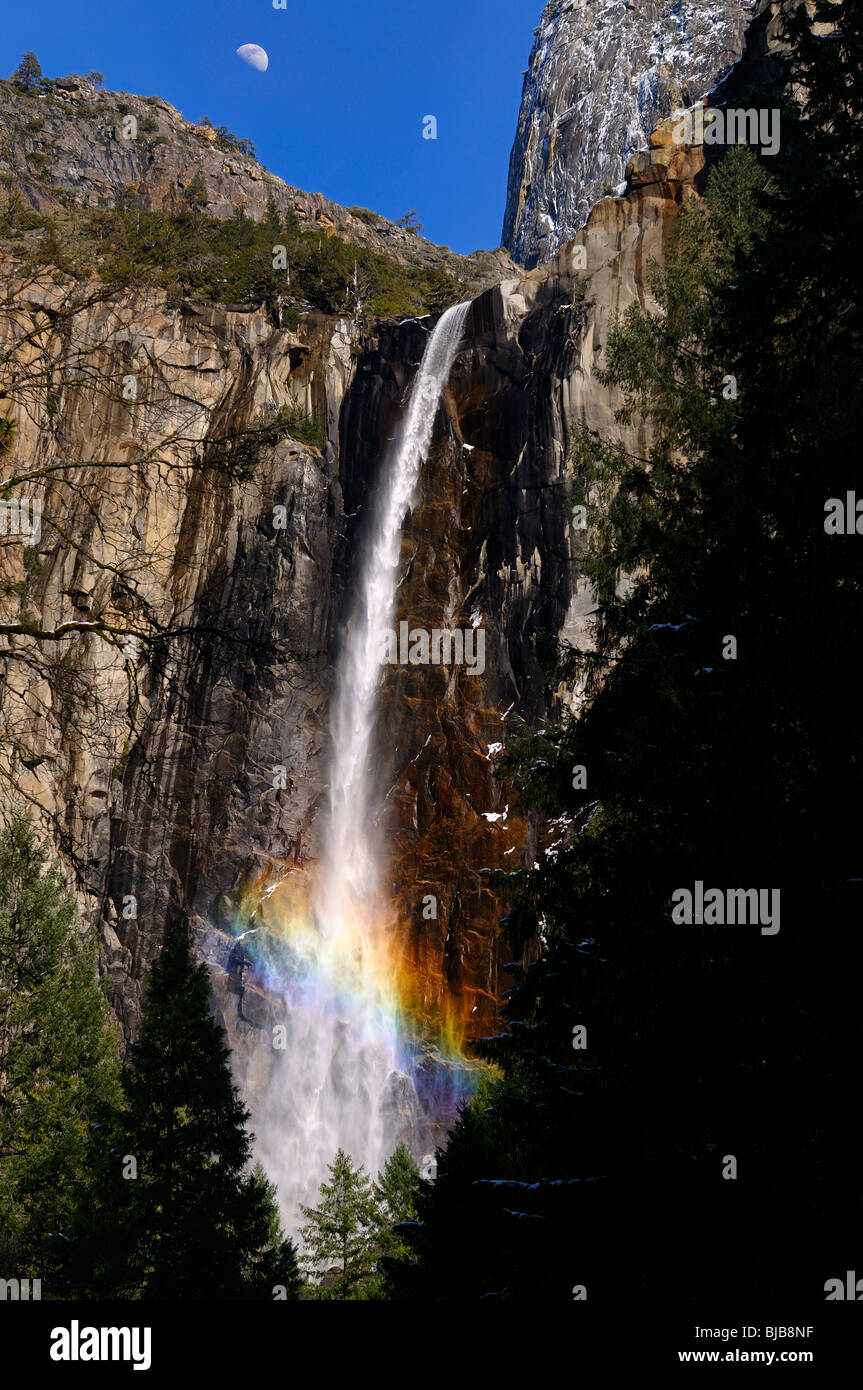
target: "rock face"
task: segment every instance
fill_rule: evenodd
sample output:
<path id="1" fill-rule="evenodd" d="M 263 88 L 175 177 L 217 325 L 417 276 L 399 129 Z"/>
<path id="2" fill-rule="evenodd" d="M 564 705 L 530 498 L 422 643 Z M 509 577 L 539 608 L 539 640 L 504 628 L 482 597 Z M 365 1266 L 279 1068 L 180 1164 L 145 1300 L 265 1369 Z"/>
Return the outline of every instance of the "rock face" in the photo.
<path id="1" fill-rule="evenodd" d="M 142 983 L 172 912 L 188 912 L 212 972 L 217 1009 L 228 1029 L 241 1075 L 253 1075 L 256 1033 L 269 1019 L 266 979 L 246 971 L 242 1015 L 232 953 L 237 928 L 277 885 L 301 898 L 319 857 L 333 671 L 370 494 L 429 331 L 428 319 L 385 325 L 364 337 L 353 320 L 307 313 L 296 332 L 277 331 L 263 311 L 235 312 L 212 304 L 169 308 L 164 292 L 120 292 L 85 303 L 88 289 L 54 273 L 30 278 L 12 265 L 17 315 L 0 323 L 0 358 L 8 375 L 40 361 L 27 405 L 3 403 L 19 430 L 3 476 L 42 467 L 42 539 L 0 548 L 0 625 L 80 623 L 65 640 L 35 639 L 25 630 L 0 638 L 0 805 L 27 802 L 66 864 L 88 921 L 101 930 L 103 962 L 127 1038 L 138 1026 Z M 547 688 L 540 651 L 545 635 L 589 642 L 593 599 L 578 572 L 582 535 L 571 527 L 567 501 L 575 485 L 567 445 L 575 422 L 613 437 L 618 399 L 597 380 L 610 320 L 634 301 L 650 304 L 645 268 L 663 254 L 682 202 L 698 193 L 707 169 L 701 146 L 666 147 L 661 139 L 633 164 L 626 195 L 601 199 L 576 237 L 538 269 L 511 275 L 473 300 L 460 352 L 439 410 L 417 505 L 404 525 L 397 619 L 428 629 L 483 629 L 485 669 L 394 666 L 386 674 L 378 732 L 393 898 L 422 1016 L 447 1022 L 456 1038 L 484 1033 L 511 978 L 498 924 L 503 909 L 483 869 L 515 869 L 545 852 L 549 831 L 528 817 L 492 771 L 513 712 L 531 718 L 552 712 L 559 693 Z M 312 413 L 324 432 L 321 449 L 282 434 L 259 441 L 253 468 L 237 477 L 219 470 L 220 448 L 287 403 Z M 179 633 L 171 644 L 143 641 L 132 651 L 85 630 L 95 614 L 121 626 L 146 609 Z M 150 385 L 138 402 L 126 400 L 117 385 L 132 370 Z M 37 356 L 25 328 L 40 311 L 49 324 Z M 70 339 L 59 315 L 76 294 L 84 304 Z M 68 353 L 84 343 L 91 371 L 68 371 Z M 621 437 L 641 455 L 649 443 L 634 426 Z M 7 356 L 11 332 L 22 333 L 21 349 Z M 436 916 L 420 911 L 428 895 L 437 899 Z M 772 41 L 762 22 L 757 52 Z"/>
<path id="2" fill-rule="evenodd" d="M 164 620 L 190 629 L 167 652 L 144 644 L 132 658 L 88 633 L 41 645 L 39 698 L 31 700 L 33 670 L 11 661 L 3 693 L 5 788 L 32 801 L 71 868 L 89 917 L 102 923 L 104 957 L 127 1034 L 136 1029 L 142 980 L 172 910 L 187 910 L 207 945 L 228 1026 L 237 1022 L 225 975 L 231 931 L 249 898 L 291 875 L 298 890 L 317 859 L 333 664 L 368 497 L 428 332 L 427 321 L 407 321 L 362 344 L 352 321 L 308 314 L 296 333 L 276 331 L 265 315 L 204 306 L 170 309 L 162 292 L 94 304 L 75 329 L 94 349 L 89 377 L 61 394 L 49 422 L 46 385 L 30 411 L 18 411 L 17 461 L 86 459 L 67 482 L 45 488 L 44 513 L 77 541 L 74 549 L 43 523 L 39 574 L 3 603 L 6 619 L 22 604 L 47 627 L 97 614 L 121 621 L 125 607 L 111 574 L 140 562 L 140 592 Z M 393 666 L 384 687 L 379 756 L 387 774 L 394 894 L 423 1010 L 473 1034 L 486 1027 L 507 980 L 497 926 L 502 909 L 481 869 L 516 867 L 537 852 L 537 833 L 492 771 L 512 711 L 532 717 L 551 707 L 537 647 L 543 633 L 584 638 L 593 602 L 578 580 L 579 534 L 570 528 L 565 499 L 574 485 L 567 459 L 568 430 L 576 419 L 610 432 L 617 402 L 595 379 L 609 317 L 645 292 L 641 268 L 656 255 L 703 162 L 695 150 L 675 173 L 600 203 L 580 236 L 544 268 L 486 291 L 475 302 L 437 424 L 417 506 L 405 525 L 398 618 L 426 628 L 483 628 L 485 671 Z M 285 438 L 261 450 L 253 477 L 227 481 L 203 465 L 209 445 L 288 401 L 314 413 L 327 434 L 321 452 Z M 151 405 L 123 402 L 93 383 L 156 362 L 163 395 Z M 21 289 L 21 302 L 60 301 L 67 290 L 51 282 Z M 97 509 L 101 461 L 123 459 Z M 427 893 L 438 899 L 437 918 L 425 921 L 419 907 Z M 285 529 L 273 529 L 273 508 L 285 508 Z M 7 639 L 19 653 L 34 644 L 22 635 Z M 281 766 L 286 786 L 272 786 Z"/>
<path id="3" fill-rule="evenodd" d="M 47 470 L 38 493 L 43 510 L 37 574 L 26 579 L 20 546 L 3 546 L 6 587 L 1 619 L 11 621 L 25 608 L 51 632 L 64 622 L 96 619 L 122 626 L 145 609 L 178 634 L 168 650 L 142 642 L 130 652 L 86 631 L 67 639 L 36 643 L 26 635 L 5 638 L 2 763 L 4 800 L 22 798 L 40 811 L 55 844 L 71 867 L 86 915 L 102 922 L 106 964 L 114 980 L 116 1005 L 129 1035 L 137 1024 L 141 976 L 157 950 L 170 908 L 221 913 L 239 885 L 314 853 L 310 831 L 323 774 L 318 759 L 325 736 L 331 587 L 341 503 L 334 465 L 340 404 L 354 368 L 352 322 L 309 314 L 297 334 L 274 331 L 266 315 L 201 306 L 178 312 L 157 292 L 100 300 L 76 316 L 75 333 L 88 347 L 82 381 L 65 386 L 49 421 L 41 382 L 19 412 L 13 467 L 36 460 Z M 333 432 L 320 451 L 285 436 L 266 440 L 248 477 L 229 478 L 211 463 L 214 448 L 281 404 L 301 405 Z M 20 281 L 17 312 L 62 301 L 68 286 Z M 133 370 L 142 384 L 140 398 L 127 402 L 112 385 Z M 87 460 L 52 483 L 52 465 L 72 458 Z M 274 770 L 289 768 L 286 790 L 274 791 Z M 69 362 L 68 348 L 58 335 L 55 368 Z"/>
<path id="4" fill-rule="evenodd" d="M 230 218 L 239 207 L 254 221 L 263 219 L 270 197 L 280 213 L 294 212 L 303 226 L 362 245 L 401 264 L 441 269 L 466 282 L 474 294 L 514 268 L 503 251 L 477 252 L 467 258 L 438 246 L 366 209 L 346 209 L 317 193 L 307 193 L 289 185 L 260 164 L 249 145 L 208 125 L 186 120 L 179 111 L 162 98 L 99 90 L 82 77 L 47 82 L 42 92 L 26 95 L 0 80 L 0 182 L 12 183 L 26 202 L 42 212 L 57 213 L 68 200 L 93 208 L 112 207 L 120 201 L 150 209 L 170 210 L 178 205 L 194 180 L 199 180 L 201 209 L 211 217 Z"/>
<path id="5" fill-rule="evenodd" d="M 511 156 L 502 241 L 518 263 L 531 267 L 545 262 L 583 226 L 594 203 L 605 193 L 620 191 L 627 159 L 646 144 L 654 127 L 676 107 L 688 107 L 698 100 L 739 57 L 753 0 L 645 0 L 635 5 L 626 0 L 549 0 L 535 34 Z"/>
<path id="6" fill-rule="evenodd" d="M 64 482 L 45 485 L 39 574 L 26 578 L 20 547 L 3 548 L 5 575 L 20 587 L 2 601 L 4 622 L 25 608 L 47 628 L 100 615 L 118 622 L 129 616 L 112 575 L 138 566 L 139 591 L 163 619 L 189 628 L 167 651 L 144 644 L 132 657 L 87 632 L 38 644 L 38 666 L 17 659 L 37 646 L 27 635 L 9 637 L 3 689 L 2 801 L 27 800 L 69 867 L 88 920 L 101 924 L 103 955 L 126 1036 L 138 1026 L 142 983 L 171 911 L 188 911 L 211 963 L 217 1000 L 238 1052 L 255 1044 L 241 1027 L 227 967 L 236 923 L 272 885 L 289 879 L 299 892 L 318 858 L 334 659 L 368 495 L 428 332 L 422 320 L 390 327 L 364 349 L 351 322 L 308 315 L 296 334 L 275 331 L 265 315 L 201 306 L 179 312 L 155 292 L 93 306 L 76 326 L 82 340 L 99 346 L 89 363 L 111 381 L 128 364 L 158 362 L 164 393 L 157 406 L 122 402 L 85 381 L 63 392 L 48 425 L 46 386 L 30 411 L 19 410 L 15 462 L 87 459 Z M 450 1019 L 457 1034 L 484 1031 L 509 980 L 497 925 L 502 909 L 481 869 L 514 868 L 537 853 L 537 833 L 492 770 L 512 710 L 535 716 L 550 705 L 536 646 L 542 632 L 581 635 L 591 604 L 578 579 L 578 538 L 567 522 L 567 430 L 574 419 L 608 427 L 615 406 L 593 377 L 607 316 L 641 290 L 641 260 L 660 249 L 682 189 L 665 184 L 602 203 L 584 233 L 586 273 L 569 247 L 547 268 L 488 291 L 475 301 L 422 479 L 420 500 L 405 529 L 398 617 L 428 628 L 484 628 L 485 672 L 394 666 L 384 688 L 379 754 L 387 775 L 392 884 L 422 1014 Z M 189 458 L 188 439 L 204 459 L 208 443 L 286 401 L 313 411 L 329 436 L 320 452 L 287 437 L 261 451 L 253 477 L 231 482 Z M 20 302 L 59 300 L 66 290 L 52 283 L 21 289 Z M 426 921 L 419 908 L 427 893 L 438 899 L 437 917 Z M 106 487 L 98 464 L 125 458 Z M 285 529 L 272 526 L 276 506 L 285 507 Z"/>

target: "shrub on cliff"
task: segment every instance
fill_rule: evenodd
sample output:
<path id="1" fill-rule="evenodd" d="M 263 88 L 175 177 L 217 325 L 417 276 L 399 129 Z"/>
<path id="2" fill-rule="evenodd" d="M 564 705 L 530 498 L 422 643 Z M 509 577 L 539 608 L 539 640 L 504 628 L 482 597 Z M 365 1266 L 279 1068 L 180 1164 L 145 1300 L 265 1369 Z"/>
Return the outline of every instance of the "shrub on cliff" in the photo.
<path id="1" fill-rule="evenodd" d="M 133 195 L 127 195 L 116 210 L 95 212 L 72 205 L 53 218 L 24 209 L 12 196 L 0 221 L 0 236 L 12 241 L 17 254 L 27 251 L 33 264 L 54 264 L 68 273 L 79 273 L 82 266 L 92 267 L 107 283 L 120 286 L 155 284 L 169 289 L 178 304 L 183 296 L 230 304 L 268 307 L 277 326 L 296 327 L 300 312 L 312 309 L 374 319 L 440 312 L 463 297 L 456 281 L 439 268 L 406 267 L 384 256 L 318 231 L 304 230 L 293 212 L 280 217 L 274 206 L 263 222 L 254 222 L 240 209 L 228 220 L 210 218 L 203 210 L 204 184 L 197 174 L 184 190 L 175 212 L 155 211 L 136 206 Z"/>

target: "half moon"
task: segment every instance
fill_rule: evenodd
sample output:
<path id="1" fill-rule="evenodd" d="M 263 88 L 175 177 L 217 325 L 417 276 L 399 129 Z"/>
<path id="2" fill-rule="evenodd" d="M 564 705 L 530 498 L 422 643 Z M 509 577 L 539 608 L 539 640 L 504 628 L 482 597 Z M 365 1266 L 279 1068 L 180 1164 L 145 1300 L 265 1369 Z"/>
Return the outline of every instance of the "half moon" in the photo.
<path id="1" fill-rule="evenodd" d="M 267 70 L 269 61 L 266 51 L 259 45 L 252 43 L 240 46 L 236 51 L 238 56 L 246 63 L 258 71 L 263 72 Z"/>

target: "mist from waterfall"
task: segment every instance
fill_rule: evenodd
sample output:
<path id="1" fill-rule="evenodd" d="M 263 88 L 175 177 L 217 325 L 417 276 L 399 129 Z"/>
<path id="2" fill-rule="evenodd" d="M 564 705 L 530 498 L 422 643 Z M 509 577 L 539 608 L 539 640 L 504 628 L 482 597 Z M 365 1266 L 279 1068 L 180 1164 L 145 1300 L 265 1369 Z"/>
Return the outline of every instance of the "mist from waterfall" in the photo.
<path id="1" fill-rule="evenodd" d="M 375 737 L 382 672 L 382 632 L 394 623 L 402 529 L 406 513 L 414 505 L 421 469 L 427 455 L 440 399 L 458 349 L 469 303 L 448 308 L 432 331 L 368 509 L 369 524 L 361 543 L 354 605 L 339 654 L 331 713 L 331 752 L 327 823 L 308 916 L 292 925 L 280 959 L 268 961 L 268 976 L 283 1001 L 284 1047 L 274 1053 L 266 1094 L 253 1115 L 258 1154 L 278 1188 L 286 1226 L 294 1232 L 300 1223 L 298 1204 L 314 1205 L 328 1166 L 340 1146 L 375 1176 L 399 1140 L 416 1134 L 419 1106 L 398 992 L 398 951 L 379 826 L 382 791 L 375 775 Z"/>

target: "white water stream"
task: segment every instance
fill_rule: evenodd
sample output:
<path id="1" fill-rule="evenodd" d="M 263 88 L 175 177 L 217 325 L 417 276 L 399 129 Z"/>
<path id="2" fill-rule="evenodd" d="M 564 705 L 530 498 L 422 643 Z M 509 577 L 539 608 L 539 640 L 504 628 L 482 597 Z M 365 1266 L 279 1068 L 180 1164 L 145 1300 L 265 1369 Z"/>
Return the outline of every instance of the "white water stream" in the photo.
<path id="1" fill-rule="evenodd" d="M 340 1146 L 375 1177 L 418 1104 L 404 1055 L 398 994 L 390 940 L 391 910 L 382 881 L 385 847 L 377 838 L 381 793 L 373 763 L 382 663 L 381 631 L 394 625 L 402 528 L 406 514 L 415 502 L 420 472 L 427 455 L 439 403 L 461 340 L 468 303 L 447 309 L 431 333 L 370 507 L 370 522 L 360 554 L 356 602 L 339 657 L 331 715 L 332 744 L 327 824 L 309 924 L 292 936 L 290 977 L 277 982 L 285 1005 L 286 1044 L 273 1069 L 265 1101 L 254 1117 L 259 1153 L 278 1188 L 287 1224 L 295 1230 L 298 1202 L 314 1205 L 328 1165 Z"/>

